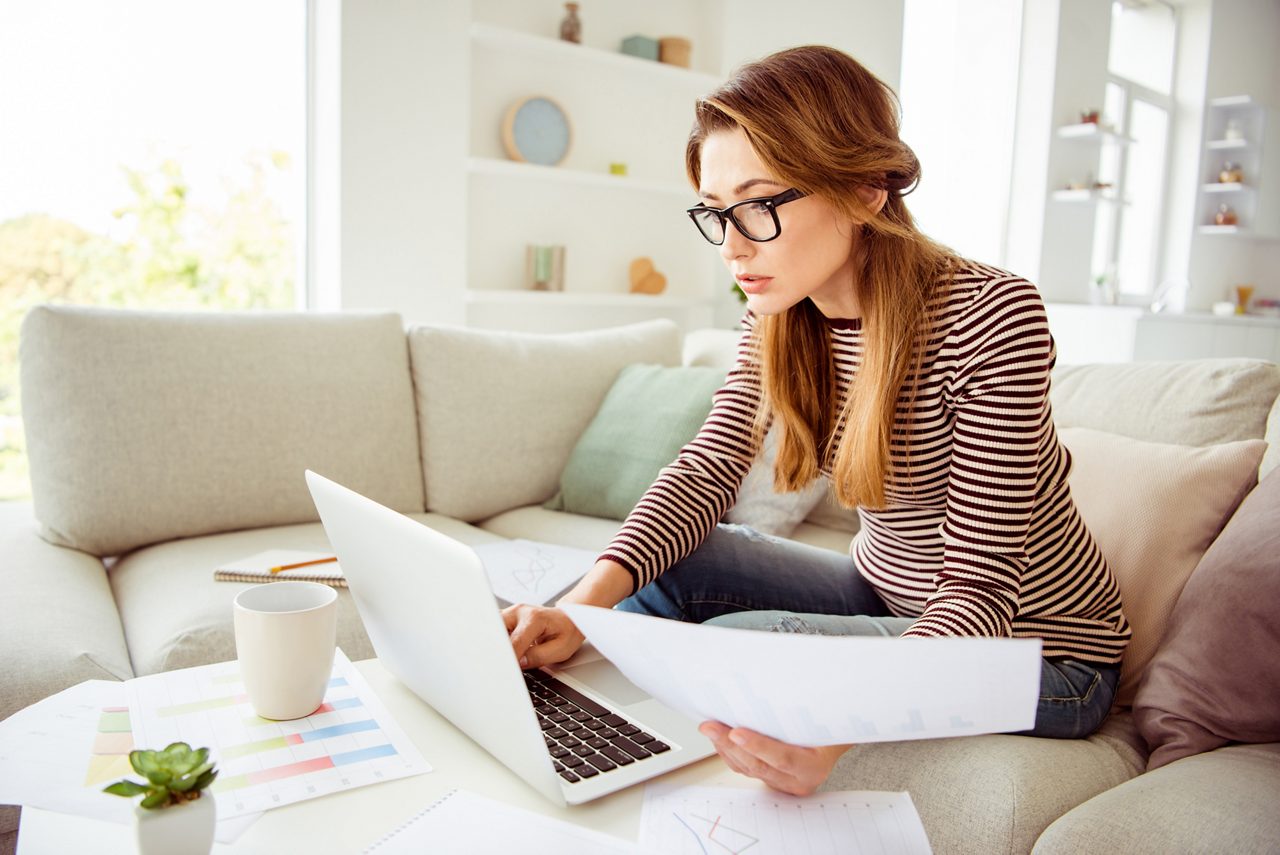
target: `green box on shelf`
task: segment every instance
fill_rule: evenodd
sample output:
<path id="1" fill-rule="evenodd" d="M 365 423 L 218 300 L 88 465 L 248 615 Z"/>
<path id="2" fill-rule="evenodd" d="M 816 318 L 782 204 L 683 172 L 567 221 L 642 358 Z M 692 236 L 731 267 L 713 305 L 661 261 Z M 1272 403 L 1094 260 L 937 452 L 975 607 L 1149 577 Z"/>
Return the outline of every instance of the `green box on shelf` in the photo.
<path id="1" fill-rule="evenodd" d="M 634 35 L 622 41 L 622 53 L 645 59 L 656 61 L 659 59 L 659 43 L 657 39 L 639 35 Z"/>

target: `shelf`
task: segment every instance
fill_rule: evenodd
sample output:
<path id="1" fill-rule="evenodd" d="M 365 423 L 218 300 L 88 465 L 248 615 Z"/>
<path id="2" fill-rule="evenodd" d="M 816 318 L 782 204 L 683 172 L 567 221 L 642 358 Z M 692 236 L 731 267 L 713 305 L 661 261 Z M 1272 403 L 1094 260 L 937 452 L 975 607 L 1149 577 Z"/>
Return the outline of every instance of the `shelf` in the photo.
<path id="1" fill-rule="evenodd" d="M 467 302 L 475 304 L 551 304 L 632 308 L 642 307 L 661 308 L 699 308 L 710 306 L 713 301 L 709 298 L 678 297 L 660 294 L 656 295 L 606 292 L 589 293 L 565 291 L 542 291 L 507 289 L 468 289 Z"/>
<path id="2" fill-rule="evenodd" d="M 1251 107 L 1256 103 L 1252 97 L 1247 95 L 1242 95 L 1238 96 L 1229 96 L 1210 99 L 1209 103 L 1209 107 L 1224 108 Z"/>
<path id="3" fill-rule="evenodd" d="M 1252 142 L 1244 139 L 1222 139 L 1218 140 L 1211 140 L 1206 144 L 1208 149 L 1215 150 L 1235 150 L 1249 148 L 1254 145 Z"/>
<path id="4" fill-rule="evenodd" d="M 480 157 L 470 157 L 468 161 L 468 171 L 474 175 L 516 178 L 638 192 L 676 196 L 691 202 L 696 201 L 696 192 L 684 184 L 637 179 L 627 176 L 618 176 L 606 173 L 594 173 L 560 167 L 548 166 Z"/>
<path id="5" fill-rule="evenodd" d="M 1250 192 L 1256 189 L 1251 186 L 1237 182 L 1209 182 L 1201 186 L 1205 193 L 1221 193 Z"/>
<path id="6" fill-rule="evenodd" d="M 1053 192 L 1050 197 L 1055 201 L 1077 203 L 1088 203 L 1129 204 L 1126 202 L 1122 202 L 1114 196 L 1105 191 L 1086 189 L 1061 189 Z"/>
<path id="7" fill-rule="evenodd" d="M 1126 145 L 1136 141 L 1132 138 L 1125 136 L 1095 123 L 1082 123 L 1059 127 L 1057 133 L 1060 138 L 1078 141 L 1103 142 Z"/>
<path id="8" fill-rule="evenodd" d="M 1249 236 L 1249 231 L 1245 228 L 1238 225 L 1200 225 L 1197 230 L 1202 234 L 1211 235 L 1226 235 Z"/>
<path id="9" fill-rule="evenodd" d="M 652 60 L 648 60 L 626 54 L 521 32 L 488 24 L 472 23 L 471 30 L 473 41 L 501 51 L 517 51 L 529 54 L 541 54 L 557 61 L 573 61 L 608 66 L 643 75 L 666 77 L 669 81 L 677 78 L 710 91 L 723 83 L 722 77 Z"/>

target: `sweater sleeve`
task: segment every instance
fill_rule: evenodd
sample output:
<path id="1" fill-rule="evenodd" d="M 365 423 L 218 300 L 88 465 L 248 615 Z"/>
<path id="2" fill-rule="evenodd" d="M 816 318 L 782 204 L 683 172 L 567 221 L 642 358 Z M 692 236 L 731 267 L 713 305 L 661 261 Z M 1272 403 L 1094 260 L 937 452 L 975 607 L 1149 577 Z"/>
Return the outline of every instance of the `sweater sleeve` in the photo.
<path id="1" fill-rule="evenodd" d="M 683 447 L 674 461 L 664 468 L 627 517 L 617 535 L 600 557 L 617 561 L 633 576 L 633 592 L 653 581 L 670 566 L 695 550 L 733 504 L 743 480 L 759 450 L 753 424 L 762 399 L 759 348 L 750 313 L 743 321 L 744 331 L 739 341 L 735 365 L 728 374 L 724 385 L 715 393 L 709 415 L 693 439 Z"/>
<path id="2" fill-rule="evenodd" d="M 956 352 L 956 370 L 949 382 L 954 418 L 953 448 L 946 490 L 945 517 L 941 527 L 943 566 L 936 578 L 936 589 L 905 636 L 1009 636 L 1028 563 L 1027 538 L 1037 493 L 1037 461 L 1049 431 L 1048 388 L 1055 353 L 1043 303 L 1034 286 L 1024 280 L 1011 279 L 985 287 L 949 335 Z"/>

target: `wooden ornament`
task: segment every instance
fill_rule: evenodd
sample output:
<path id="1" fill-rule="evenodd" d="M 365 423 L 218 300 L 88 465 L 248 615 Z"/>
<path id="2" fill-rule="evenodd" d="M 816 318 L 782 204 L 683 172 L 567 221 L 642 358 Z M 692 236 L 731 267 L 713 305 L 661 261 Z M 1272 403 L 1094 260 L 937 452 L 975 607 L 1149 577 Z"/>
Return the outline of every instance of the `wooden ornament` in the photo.
<path id="1" fill-rule="evenodd" d="M 652 260 L 646 257 L 641 257 L 632 261 L 630 267 L 630 289 L 632 293 L 657 294 L 664 292 L 667 282 L 666 277 L 655 269 Z"/>

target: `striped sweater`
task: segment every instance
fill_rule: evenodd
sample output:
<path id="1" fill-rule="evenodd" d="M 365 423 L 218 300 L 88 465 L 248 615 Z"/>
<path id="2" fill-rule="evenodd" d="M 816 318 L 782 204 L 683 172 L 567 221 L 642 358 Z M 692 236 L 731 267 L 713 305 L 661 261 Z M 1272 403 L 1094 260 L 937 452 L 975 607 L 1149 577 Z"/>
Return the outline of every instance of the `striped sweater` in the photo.
<path id="1" fill-rule="evenodd" d="M 1040 637 L 1045 657 L 1118 664 L 1130 634 L 1115 579 L 1079 514 L 1068 489 L 1071 454 L 1058 442 L 1047 393 L 1055 352 L 1042 300 L 1032 284 L 1001 270 L 965 261 L 939 283 L 928 305 L 928 338 L 920 371 L 911 373 L 897 413 L 905 417 L 912 385 L 916 395 L 913 428 L 892 438 L 884 510 L 858 509 L 862 526 L 849 547 L 854 565 L 896 616 L 916 617 L 905 636 Z M 696 548 L 734 502 L 741 483 L 759 450 L 752 426 L 761 401 L 760 360 L 753 315 L 747 313 L 735 367 L 729 373 L 702 428 L 641 498 L 604 554 L 631 572 L 637 590 Z M 862 359 L 862 334 L 860 320 L 828 320 L 841 405 Z M 830 459 L 821 468 L 830 476 Z"/>

